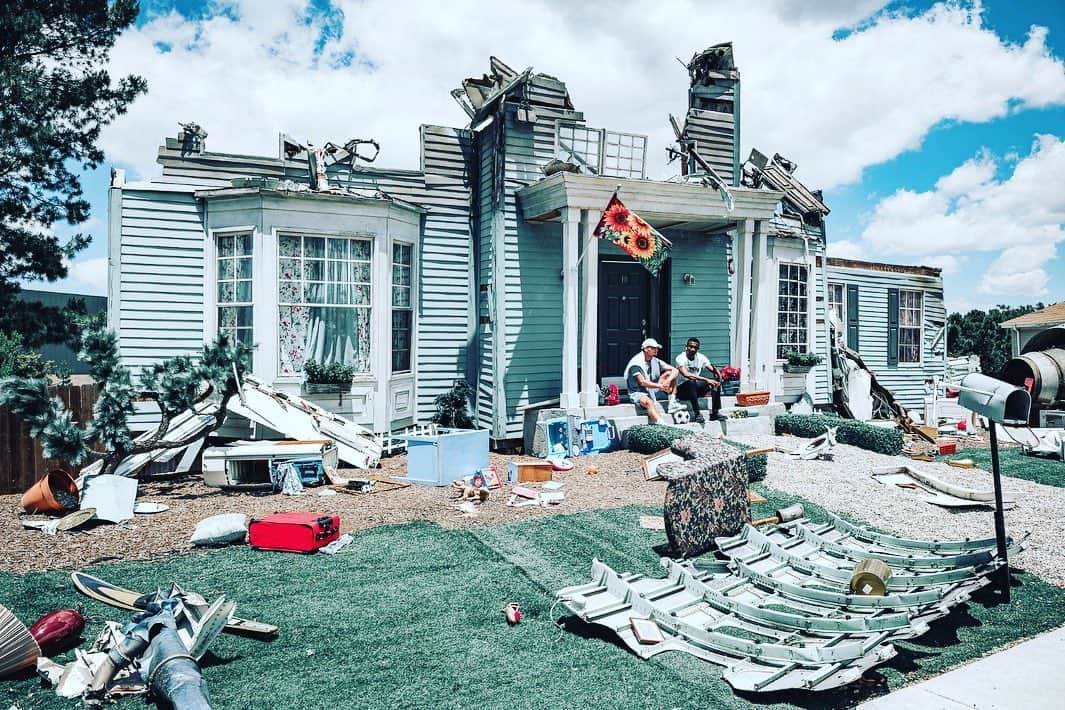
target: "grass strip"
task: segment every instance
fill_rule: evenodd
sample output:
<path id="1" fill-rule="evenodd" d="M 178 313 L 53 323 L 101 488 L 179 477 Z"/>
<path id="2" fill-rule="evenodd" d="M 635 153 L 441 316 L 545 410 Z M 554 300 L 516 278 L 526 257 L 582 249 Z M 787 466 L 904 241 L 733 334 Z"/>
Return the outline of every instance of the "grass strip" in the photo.
<path id="1" fill-rule="evenodd" d="M 737 694 L 721 679 L 721 668 L 682 653 L 665 653 L 646 662 L 638 660 L 602 629 L 568 618 L 566 633 L 553 624 L 566 610 L 552 606 L 557 588 L 586 581 L 595 556 L 619 570 L 660 576 L 659 555 L 665 552 L 666 534 L 639 528 L 639 516 L 661 512 L 660 508 L 629 506 L 467 530 L 448 530 L 426 522 L 382 527 L 357 534 L 355 543 L 336 556 L 256 552 L 245 546 L 206 551 L 150 562 L 126 562 L 94 566 L 89 573 L 144 592 L 173 580 L 210 598 L 223 591 L 238 602 L 239 615 L 278 624 L 282 632 L 270 643 L 223 634 L 202 662 L 214 708 L 278 707 L 443 708 L 607 707 L 830 708 L 847 706 L 982 655 L 995 648 L 1065 623 L 1065 591 L 1020 573 L 1011 606 L 994 605 L 991 593 L 959 608 L 919 640 L 898 645 L 899 657 L 879 668 L 882 684 L 815 693 Z M 75 592 L 65 572 L 0 575 L 0 600 L 28 624 L 52 609 L 82 605 L 96 619 L 126 620 L 125 613 L 89 600 Z M 71 708 L 31 676 L 0 682 L 0 707 Z M 757 485 L 769 502 L 754 508 L 755 518 L 800 501 L 815 520 L 824 514 L 818 506 Z M 500 610 L 506 601 L 519 601 L 525 618 L 517 627 L 508 627 Z M 141 699 L 126 699 L 117 708 L 141 707 Z M 86 642 L 100 630 L 96 622 L 86 630 Z"/>

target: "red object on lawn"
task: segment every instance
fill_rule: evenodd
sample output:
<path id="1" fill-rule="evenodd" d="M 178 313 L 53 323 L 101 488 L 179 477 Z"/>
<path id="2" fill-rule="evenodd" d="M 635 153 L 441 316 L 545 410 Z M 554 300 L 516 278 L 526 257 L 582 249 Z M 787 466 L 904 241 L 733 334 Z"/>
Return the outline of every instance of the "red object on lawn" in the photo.
<path id="1" fill-rule="evenodd" d="M 49 613 L 43 616 L 30 628 L 30 632 L 41 648 L 43 653 L 50 654 L 66 648 L 79 637 L 85 626 L 85 617 L 75 609 L 61 609 Z"/>
<path id="2" fill-rule="evenodd" d="M 513 602 L 508 604 L 503 608 L 503 612 L 509 625 L 513 626 L 520 622 L 522 615 L 518 604 Z"/>
<path id="3" fill-rule="evenodd" d="M 938 445 L 940 455 L 948 455 L 956 453 L 957 445 L 955 442 L 939 442 Z"/>
<path id="4" fill-rule="evenodd" d="M 304 553 L 312 553 L 338 538 L 340 534 L 340 523 L 338 515 L 318 513 L 291 512 L 274 514 L 258 520 L 252 520 L 249 526 L 249 543 L 253 549 Z"/>

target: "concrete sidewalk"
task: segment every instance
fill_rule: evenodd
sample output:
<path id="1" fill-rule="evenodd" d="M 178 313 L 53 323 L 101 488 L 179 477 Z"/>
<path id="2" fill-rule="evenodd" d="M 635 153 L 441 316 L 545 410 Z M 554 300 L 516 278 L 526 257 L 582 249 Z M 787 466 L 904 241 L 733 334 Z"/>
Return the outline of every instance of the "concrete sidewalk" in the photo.
<path id="1" fill-rule="evenodd" d="M 1065 671 L 1065 626 L 1048 633 L 926 681 L 904 688 L 858 706 L 862 710 L 892 710 L 902 708 L 909 710 L 960 710 L 966 708 L 982 710 L 1032 710 L 1036 708 L 1065 707 Z"/>

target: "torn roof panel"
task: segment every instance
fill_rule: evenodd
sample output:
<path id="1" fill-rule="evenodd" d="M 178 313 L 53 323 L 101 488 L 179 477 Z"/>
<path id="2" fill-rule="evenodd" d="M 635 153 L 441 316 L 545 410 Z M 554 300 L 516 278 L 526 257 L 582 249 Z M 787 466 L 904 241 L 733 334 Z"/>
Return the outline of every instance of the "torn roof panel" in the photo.
<path id="1" fill-rule="evenodd" d="M 461 88 L 453 90 L 452 94 L 475 123 L 485 117 L 496 105 L 502 99 L 514 93 L 528 83 L 546 85 L 558 90 L 562 97 L 562 108 L 573 111 L 574 107 L 564 83 L 549 75 L 537 73 L 530 67 L 519 73 L 494 56 L 490 60 L 490 73 L 477 77 L 463 78 Z M 537 103 L 536 96 L 527 91 L 522 91 L 520 99 L 533 105 Z"/>
<path id="2" fill-rule="evenodd" d="M 815 213 L 823 217 L 831 211 L 823 201 L 819 192 L 814 193 L 793 176 L 796 165 L 777 153 L 770 160 L 757 150 L 752 150 L 751 155 L 742 167 L 743 184 L 754 188 L 765 186 L 785 193 L 785 198 L 804 214 Z"/>

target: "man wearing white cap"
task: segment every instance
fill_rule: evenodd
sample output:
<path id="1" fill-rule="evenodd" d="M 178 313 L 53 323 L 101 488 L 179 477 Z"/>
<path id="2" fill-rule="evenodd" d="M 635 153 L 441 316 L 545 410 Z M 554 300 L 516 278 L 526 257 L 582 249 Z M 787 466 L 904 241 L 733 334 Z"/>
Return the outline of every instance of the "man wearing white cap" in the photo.
<path id="1" fill-rule="evenodd" d="M 647 411 L 647 415 L 652 423 L 659 423 L 661 418 L 655 403 L 659 392 L 666 396 L 673 394 L 678 371 L 673 366 L 657 357 L 659 351 L 662 346 L 653 338 L 648 338 L 641 344 L 641 352 L 636 354 L 629 362 L 626 367 L 627 388 L 630 401 Z"/>

